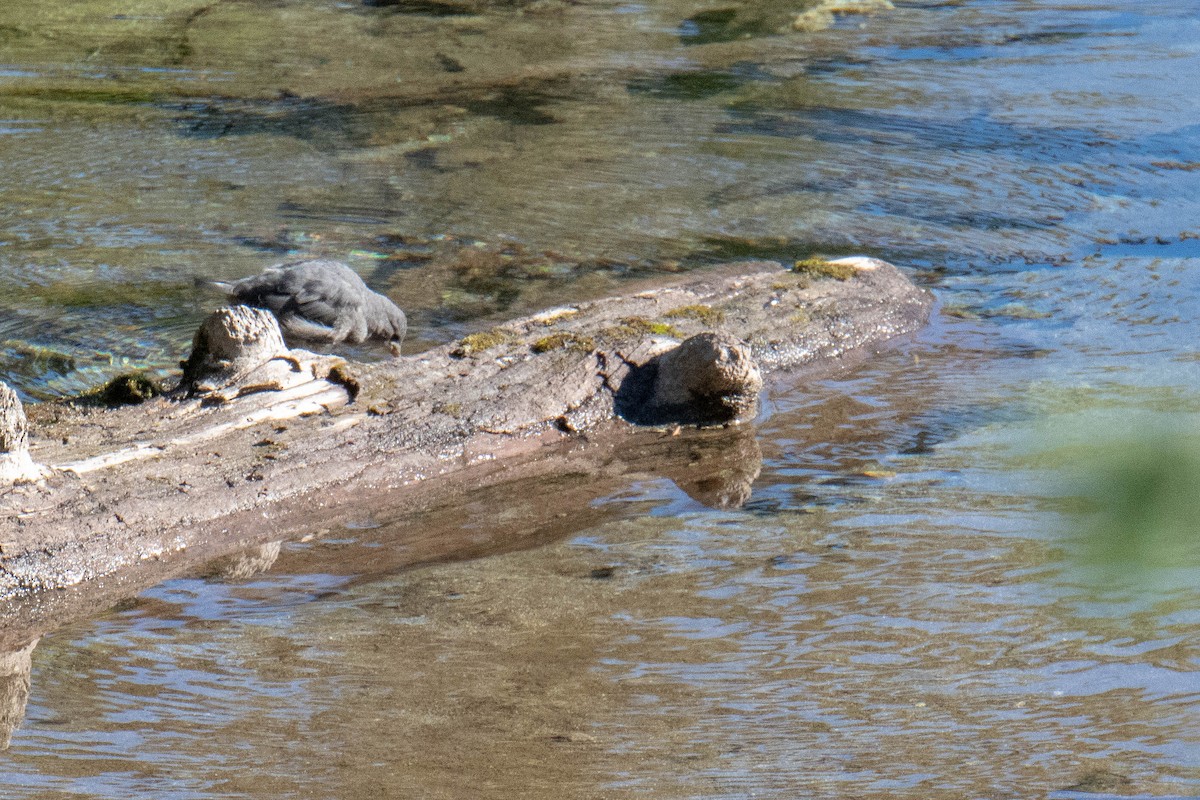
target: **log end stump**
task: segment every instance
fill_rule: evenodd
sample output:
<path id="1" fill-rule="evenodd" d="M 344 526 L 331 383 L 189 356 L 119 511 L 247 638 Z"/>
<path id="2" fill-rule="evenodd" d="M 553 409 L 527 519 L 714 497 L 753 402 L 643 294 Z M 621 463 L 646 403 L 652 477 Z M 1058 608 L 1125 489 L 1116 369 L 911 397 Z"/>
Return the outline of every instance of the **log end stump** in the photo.
<path id="1" fill-rule="evenodd" d="M 47 470 L 33 461 L 28 452 L 28 425 L 24 409 L 16 392 L 4 383 L 0 381 L 0 484 L 9 484 L 35 481 L 47 475 Z"/>
<path id="2" fill-rule="evenodd" d="M 737 424 L 752 421 L 758 412 L 763 383 L 761 372 L 747 344 L 729 333 L 709 331 L 694 335 L 649 360 L 630 374 L 617 395 L 617 411 L 628 421 L 641 425 L 659 425 L 680 424 L 708 426 Z"/>
<path id="3" fill-rule="evenodd" d="M 253 372 L 274 359 L 287 354 L 288 350 L 278 323 L 273 314 L 265 310 L 242 305 L 218 309 L 204 321 L 193 339 L 193 349 L 187 360 L 182 363 L 183 375 L 178 391 L 190 397 L 214 395 L 220 390 L 244 381 Z"/>

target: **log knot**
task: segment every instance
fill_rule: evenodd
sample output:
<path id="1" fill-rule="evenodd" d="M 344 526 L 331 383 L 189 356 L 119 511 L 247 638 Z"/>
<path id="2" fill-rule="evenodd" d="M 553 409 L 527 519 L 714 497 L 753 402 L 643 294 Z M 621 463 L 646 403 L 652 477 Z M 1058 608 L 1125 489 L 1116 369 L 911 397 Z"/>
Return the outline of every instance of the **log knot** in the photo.
<path id="1" fill-rule="evenodd" d="M 216 310 L 204 321 L 194 337 L 192 353 L 183 364 L 183 379 L 181 386 L 191 395 L 211 393 L 219 388 L 236 383 L 257 368 L 273 359 L 288 353 L 278 322 L 270 311 L 240 305 Z"/>
<path id="2" fill-rule="evenodd" d="M 658 357 L 654 386 L 653 403 L 660 408 L 682 407 L 703 421 L 720 423 L 748 421 L 757 414 L 759 397 L 763 384 L 761 373 L 746 343 L 726 333 L 706 332 L 691 337 L 675 348 Z"/>
<path id="3" fill-rule="evenodd" d="M 709 425 L 751 421 L 757 413 L 763 384 L 761 373 L 748 345 L 736 337 L 724 332 L 704 332 L 691 337 L 680 344 L 655 356 L 632 372 L 618 391 L 617 406 L 620 414 L 634 423 L 655 425 L 673 423 Z"/>

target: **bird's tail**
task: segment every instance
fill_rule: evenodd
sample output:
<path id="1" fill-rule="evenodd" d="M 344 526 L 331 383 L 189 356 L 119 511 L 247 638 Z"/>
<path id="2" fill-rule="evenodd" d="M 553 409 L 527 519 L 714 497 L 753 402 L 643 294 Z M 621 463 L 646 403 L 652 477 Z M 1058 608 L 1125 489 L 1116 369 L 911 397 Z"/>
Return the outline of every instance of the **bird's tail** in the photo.
<path id="1" fill-rule="evenodd" d="M 226 282 L 212 280 L 200 277 L 194 277 L 194 284 L 197 289 L 207 290 L 217 292 L 226 296 L 232 296 L 233 292 L 233 284 Z"/>

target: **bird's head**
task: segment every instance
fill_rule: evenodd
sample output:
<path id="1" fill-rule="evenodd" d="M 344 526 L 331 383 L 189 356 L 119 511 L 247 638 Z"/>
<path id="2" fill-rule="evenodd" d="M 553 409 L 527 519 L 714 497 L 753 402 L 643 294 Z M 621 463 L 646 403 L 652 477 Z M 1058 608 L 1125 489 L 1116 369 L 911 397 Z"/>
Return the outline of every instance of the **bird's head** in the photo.
<path id="1" fill-rule="evenodd" d="M 387 298 L 380 296 L 380 301 L 378 309 L 385 323 L 379 332 L 387 341 L 388 346 L 394 356 L 399 356 L 402 343 L 407 331 L 407 319 L 403 311 Z"/>

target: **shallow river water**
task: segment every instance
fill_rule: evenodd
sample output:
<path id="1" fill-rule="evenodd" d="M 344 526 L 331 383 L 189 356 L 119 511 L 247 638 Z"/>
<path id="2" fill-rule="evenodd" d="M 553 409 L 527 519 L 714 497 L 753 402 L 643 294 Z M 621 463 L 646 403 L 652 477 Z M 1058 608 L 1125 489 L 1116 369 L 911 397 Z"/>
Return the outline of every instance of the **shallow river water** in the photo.
<path id="1" fill-rule="evenodd" d="M 584 507 L 529 512 L 495 498 L 463 512 L 465 534 L 561 517 L 533 548 L 392 570 L 388 527 L 350 518 L 343 532 L 259 549 L 198 576 L 173 580 L 1 659 L 0 797 L 9 798 L 746 798 L 1200 796 L 1200 426 L 1200 93 L 1200 3 L 1098 0 L 900 2 L 875 14 L 808 15 L 808 31 L 788 28 L 802 5 L 536 1 L 495 7 L 449 2 L 9 2 L 0 19 L 0 374 L 31 401 L 79 391 L 130 367 L 169 372 L 211 302 L 191 288 L 193 275 L 239 276 L 293 253 L 343 257 L 412 311 L 414 348 L 444 341 L 489 319 L 616 290 L 625 282 L 748 255 L 782 259 L 860 251 L 894 260 L 940 297 L 930 328 L 864 363 L 800 386 L 776 385 L 750 445 L 730 444 L 757 477 L 743 507 L 710 508 L 654 470 Z"/>

